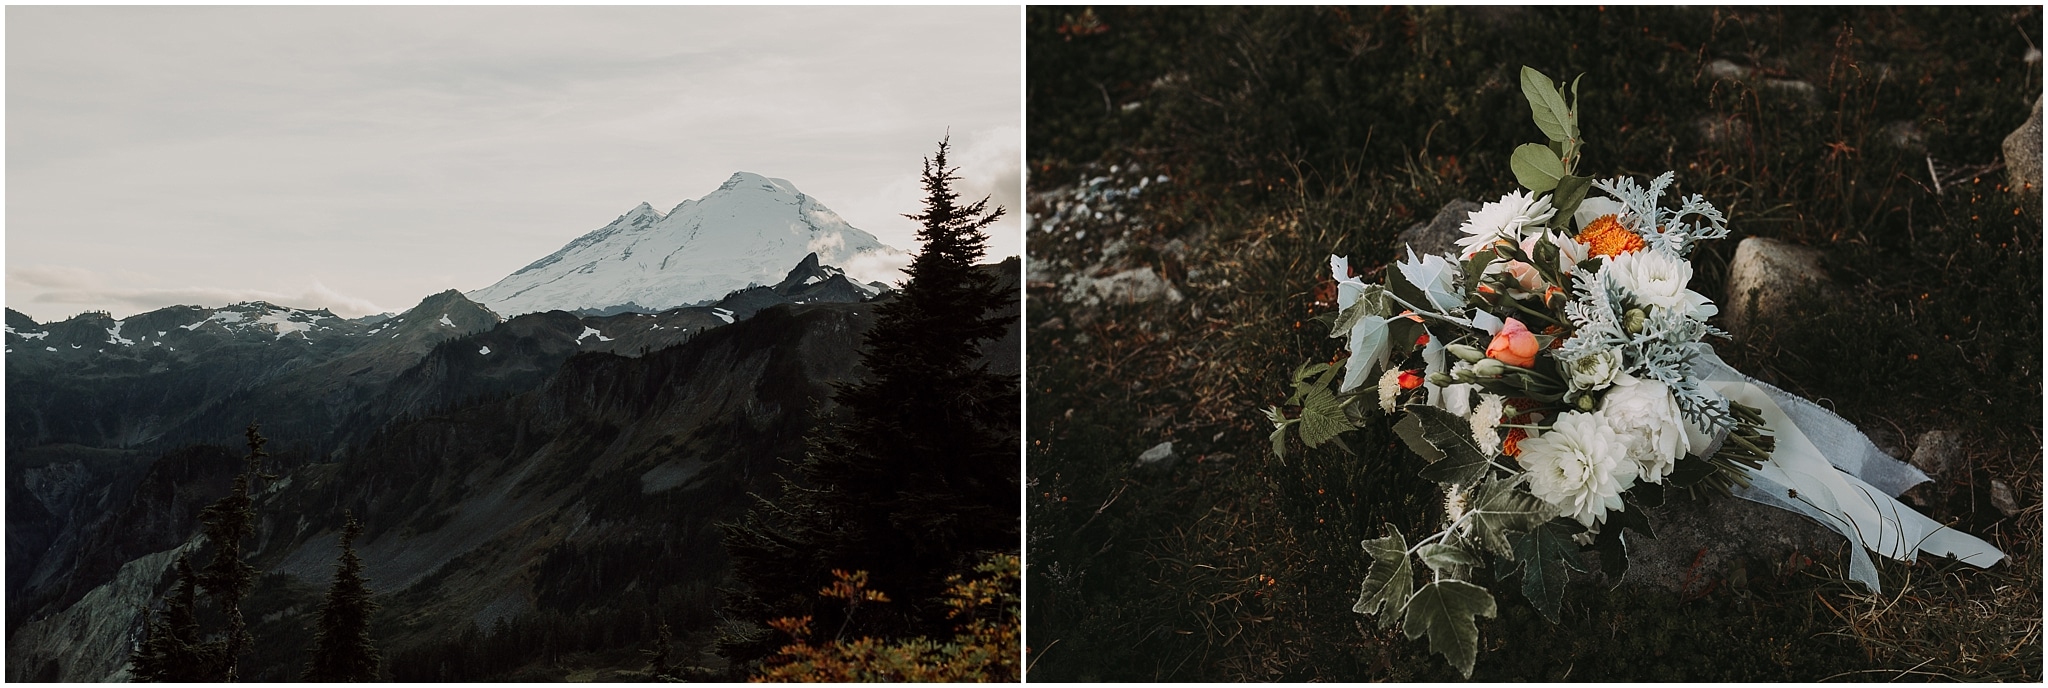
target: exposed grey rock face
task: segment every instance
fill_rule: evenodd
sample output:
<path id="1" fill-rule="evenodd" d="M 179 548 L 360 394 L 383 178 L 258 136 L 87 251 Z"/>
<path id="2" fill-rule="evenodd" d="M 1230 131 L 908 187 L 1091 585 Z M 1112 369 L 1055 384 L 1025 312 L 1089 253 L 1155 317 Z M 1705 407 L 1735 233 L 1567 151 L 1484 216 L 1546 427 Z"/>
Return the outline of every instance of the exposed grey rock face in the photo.
<path id="1" fill-rule="evenodd" d="M 1816 522 L 1792 512 L 1730 496 L 1718 496 L 1696 500 L 1677 495 L 1660 507 L 1646 510 L 1656 538 L 1643 538 L 1632 532 L 1627 534 L 1629 566 L 1622 582 L 1668 590 L 1678 594 L 1701 593 L 1709 584 L 1728 585 L 1739 576 L 1764 575 L 1768 572 L 1747 570 L 1752 562 L 1783 563 L 1796 551 L 1832 566 L 1846 566 L 1846 539 Z"/>
<path id="2" fill-rule="evenodd" d="M 25 624 L 10 635 L 7 649 L 8 677 L 10 681 L 128 681 L 128 644 L 140 630 L 144 605 L 151 603 L 168 567 L 177 555 L 192 548 L 192 542 L 183 547 L 148 555 L 123 565 L 115 579 L 96 588 L 68 608 L 52 616 Z"/>
<path id="3" fill-rule="evenodd" d="M 1439 210 L 1429 223 L 1416 223 L 1400 234 L 1399 241 L 1412 248 L 1419 255 L 1456 253 L 1456 240 L 1462 236 L 1459 229 L 1467 220 L 1470 213 L 1478 210 L 1482 207 L 1481 203 L 1455 199 Z M 1405 257 L 1406 249 L 1397 249 L 1395 259 Z"/>
<path id="4" fill-rule="evenodd" d="M 1067 301 L 1090 305 L 1128 305 L 1153 302 L 1177 303 L 1185 299 L 1173 285 L 1162 278 L 1151 267 L 1137 267 L 1103 277 L 1088 277 L 1080 275 L 1069 275 L 1065 282 L 1064 296 Z"/>
<path id="5" fill-rule="evenodd" d="M 1920 469 L 1931 477 L 1937 477 L 1945 473 L 1954 462 L 1961 457 L 1962 447 L 1958 433 L 1947 430 L 1932 430 L 1921 435 L 1911 458 L 1911 464 Z"/>
<path id="6" fill-rule="evenodd" d="M 2038 95 L 2032 107 L 2031 115 L 2021 127 L 2010 134 L 2003 140 L 2003 152 L 2010 185 L 2015 191 L 2039 193 L 2042 182 L 2041 159 L 2043 141 L 2041 117 L 2041 100 Z"/>
<path id="7" fill-rule="evenodd" d="M 1819 263 L 1820 252 L 1815 249 L 1766 238 L 1752 237 L 1741 241 L 1730 265 L 1727 296 L 1721 307 L 1723 327 L 1736 337 L 1742 337 L 1752 324 L 1780 316 L 1800 293 L 1825 286 L 1826 280 Z"/>

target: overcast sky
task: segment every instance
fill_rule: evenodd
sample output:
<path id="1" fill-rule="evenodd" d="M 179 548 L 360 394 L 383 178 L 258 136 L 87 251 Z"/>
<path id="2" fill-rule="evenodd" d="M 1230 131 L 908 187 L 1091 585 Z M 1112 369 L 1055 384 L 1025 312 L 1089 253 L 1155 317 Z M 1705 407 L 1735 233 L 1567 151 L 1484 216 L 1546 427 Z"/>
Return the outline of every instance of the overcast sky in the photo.
<path id="1" fill-rule="evenodd" d="M 964 197 L 990 196 L 1013 212 L 990 242 L 992 258 L 1019 254 L 1021 18 L 1016 7 L 804 8 L 620 7 L 610 8 L 482 7 L 10 7 L 6 9 L 6 305 L 46 322 L 93 309 L 121 317 L 178 303 L 217 306 L 248 299 L 331 309 L 344 316 L 404 310 L 432 292 L 483 288 L 645 201 L 661 211 L 710 193 L 736 170 L 783 178 L 888 244 L 913 251 L 915 225 L 899 215 L 919 210 L 918 165 L 950 128 Z"/>

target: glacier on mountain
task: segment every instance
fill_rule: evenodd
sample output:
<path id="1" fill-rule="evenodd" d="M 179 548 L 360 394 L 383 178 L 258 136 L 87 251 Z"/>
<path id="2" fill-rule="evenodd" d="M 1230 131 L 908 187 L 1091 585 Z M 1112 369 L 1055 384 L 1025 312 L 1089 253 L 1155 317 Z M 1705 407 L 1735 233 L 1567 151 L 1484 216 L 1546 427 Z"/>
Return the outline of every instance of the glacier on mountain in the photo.
<path id="1" fill-rule="evenodd" d="M 644 202 L 604 227 L 586 234 L 488 287 L 466 294 L 505 317 L 546 310 L 599 310 L 630 303 L 651 311 L 714 302 L 730 293 L 755 285 L 774 284 L 794 264 L 815 252 L 825 264 L 849 266 L 886 265 L 881 274 L 855 275 L 864 280 L 901 278 L 887 272 L 907 264 L 909 255 L 854 227 L 788 181 L 740 171 L 707 196 L 683 202 L 664 215 Z"/>

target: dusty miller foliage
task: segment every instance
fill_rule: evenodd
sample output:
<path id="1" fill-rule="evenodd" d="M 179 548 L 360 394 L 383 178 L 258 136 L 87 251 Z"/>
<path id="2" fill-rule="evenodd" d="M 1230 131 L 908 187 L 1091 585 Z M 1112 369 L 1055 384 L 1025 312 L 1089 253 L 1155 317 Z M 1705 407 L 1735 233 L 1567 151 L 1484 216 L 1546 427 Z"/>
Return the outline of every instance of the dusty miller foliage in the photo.
<path id="1" fill-rule="evenodd" d="M 1659 202 L 1662 194 L 1674 181 L 1676 173 L 1668 171 L 1653 180 L 1647 188 L 1639 186 L 1633 178 L 1619 177 L 1613 180 L 1597 180 L 1592 183 L 1626 206 L 1631 211 L 1620 218 L 1625 227 L 1643 238 L 1650 248 L 1681 258 L 1687 257 L 1696 242 L 1727 237 L 1728 233 L 1722 213 L 1700 195 L 1696 194 L 1683 198 L 1677 210 L 1664 209 Z"/>

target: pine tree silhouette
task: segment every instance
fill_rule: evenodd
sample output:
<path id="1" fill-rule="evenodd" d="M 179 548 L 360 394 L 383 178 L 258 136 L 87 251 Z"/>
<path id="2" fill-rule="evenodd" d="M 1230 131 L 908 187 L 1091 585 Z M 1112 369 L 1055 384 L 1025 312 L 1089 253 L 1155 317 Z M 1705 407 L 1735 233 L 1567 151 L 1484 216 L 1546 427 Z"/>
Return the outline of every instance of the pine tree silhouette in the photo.
<path id="1" fill-rule="evenodd" d="M 218 644 L 201 643 L 196 613 L 196 575 L 187 556 L 180 554 L 175 563 L 179 583 L 174 594 L 166 600 L 161 616 L 153 616 L 146 622 L 144 639 L 130 656 L 132 678 L 138 682 L 196 682 L 208 680 L 217 661 Z"/>
<path id="2" fill-rule="evenodd" d="M 198 577 L 198 584 L 215 603 L 227 620 L 222 642 L 219 680 L 233 682 L 239 680 L 239 657 L 252 641 L 239 607 L 253 585 L 257 570 L 244 560 L 242 540 L 254 534 L 253 500 L 250 495 L 253 482 L 261 476 L 261 460 L 268 455 L 262 448 L 267 440 L 260 434 L 258 425 L 252 423 L 245 432 L 250 452 L 245 458 L 245 470 L 235 477 L 229 494 L 204 508 L 201 513 L 205 533 L 214 546 L 214 556 Z"/>
<path id="3" fill-rule="evenodd" d="M 369 682 L 377 680 L 381 656 L 373 644 L 369 630 L 370 616 L 379 606 L 373 600 L 362 573 L 363 566 L 352 545 L 361 532 L 361 525 L 351 512 L 345 511 L 345 523 L 340 539 L 341 552 L 336 567 L 336 572 L 320 614 L 312 658 L 302 677 L 309 681 L 332 682 Z"/>
<path id="4" fill-rule="evenodd" d="M 253 502 L 249 494 L 254 480 L 272 477 L 261 474 L 261 460 L 268 455 L 262 448 L 266 441 L 253 422 L 245 432 L 249 449 L 243 471 L 235 476 L 229 494 L 200 510 L 204 533 L 213 546 L 213 555 L 204 568 L 195 572 L 188 557 L 181 553 L 175 564 L 179 582 L 175 593 L 166 602 L 161 616 L 153 616 L 146 622 L 144 640 L 130 653 L 131 673 L 138 682 L 233 682 L 239 678 L 239 657 L 252 641 L 239 608 L 253 584 L 256 572 L 243 558 L 242 540 L 254 533 Z M 203 590 L 228 624 L 217 635 L 203 632 L 197 619 L 197 595 Z M 200 637 L 215 636 L 202 642 Z"/>
<path id="5" fill-rule="evenodd" d="M 950 628 L 940 597 L 949 575 L 971 569 L 979 551 L 1013 551 L 1017 545 L 1017 380 L 977 365 L 983 342 L 1001 336 L 1007 321 L 996 313 L 1017 300 L 975 265 L 985 254 L 986 230 L 1006 213 L 985 198 L 964 206 L 952 186 L 957 168 L 948 167 L 949 140 L 940 142 L 936 155 L 924 161 L 922 181 L 926 194 L 923 212 L 905 216 L 919 222 L 922 248 L 907 270 L 909 278 L 895 299 L 877 308 L 877 324 L 867 333 L 862 358 L 868 377 L 837 389 L 840 416 L 812 437 L 807 457 L 776 500 L 762 499 L 726 531 L 738 588 L 728 596 L 728 612 L 755 622 L 749 629 L 728 629 L 720 650 L 737 661 L 754 661 L 773 652 L 778 638 L 764 629 L 768 619 L 814 615 L 822 629 L 841 625 L 843 610 L 817 603 L 817 591 L 832 581 L 832 569 L 867 571 L 876 588 L 889 590 L 900 603 L 862 612 L 848 634 L 882 636 L 944 635 Z"/>

